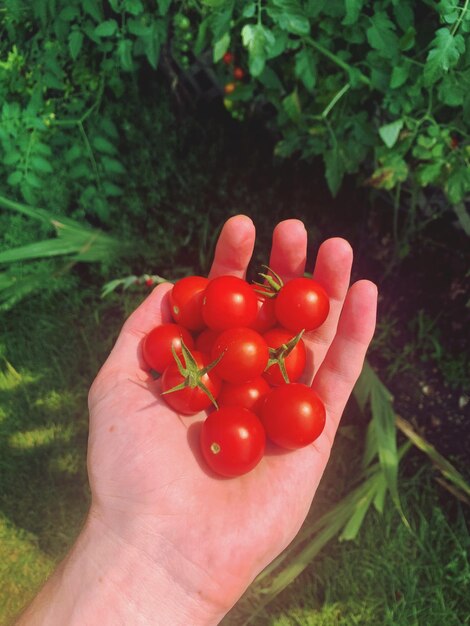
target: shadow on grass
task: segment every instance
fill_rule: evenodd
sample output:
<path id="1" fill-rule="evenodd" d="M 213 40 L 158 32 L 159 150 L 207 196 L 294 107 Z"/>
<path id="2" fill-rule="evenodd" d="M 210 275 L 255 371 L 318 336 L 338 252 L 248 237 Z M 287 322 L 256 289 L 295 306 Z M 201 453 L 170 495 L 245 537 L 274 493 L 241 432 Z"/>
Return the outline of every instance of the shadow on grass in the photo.
<path id="1" fill-rule="evenodd" d="M 0 353 L 5 357 L 0 366 L 0 512 L 16 526 L 34 535 L 41 550 L 54 559 L 59 559 L 71 544 L 78 533 L 89 504 L 89 494 L 86 470 L 86 452 L 88 428 L 87 395 L 88 389 L 110 348 L 113 330 L 118 331 L 123 315 L 98 301 L 86 302 L 83 294 L 74 296 L 67 294 L 67 298 L 55 298 L 53 302 L 38 298 L 25 303 L 0 321 Z"/>

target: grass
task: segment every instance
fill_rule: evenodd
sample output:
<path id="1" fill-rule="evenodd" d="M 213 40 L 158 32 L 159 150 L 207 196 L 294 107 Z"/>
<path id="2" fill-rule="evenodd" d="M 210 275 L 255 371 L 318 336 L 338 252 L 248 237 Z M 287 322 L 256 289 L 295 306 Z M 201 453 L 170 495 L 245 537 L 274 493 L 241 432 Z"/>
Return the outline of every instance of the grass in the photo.
<path id="1" fill-rule="evenodd" d="M 86 397 L 89 385 L 110 348 L 126 312 L 136 304 L 136 296 L 119 301 L 116 296 L 103 303 L 94 294 L 72 291 L 53 300 L 44 296 L 28 300 L 1 321 L 1 350 L 4 358 L 0 374 L 0 574 L 3 583 L 0 593 L 0 624 L 7 624 L 32 596 L 73 542 L 80 528 L 89 500 L 85 463 L 87 430 Z M 256 626 L 391 625 L 460 626 L 470 614 L 470 598 L 464 592 L 470 581 L 470 567 L 467 555 L 470 543 L 462 509 L 453 501 L 440 501 L 427 469 L 401 482 L 406 514 L 412 523 L 413 533 L 407 531 L 390 505 L 381 518 L 376 512 L 369 514 L 356 542 L 331 542 L 302 576 L 253 621 Z M 320 508 L 338 499 L 348 486 L 348 469 L 352 463 L 349 439 L 342 437 L 319 493 Z M 239 626 L 246 615 L 246 603 L 243 599 L 225 622 Z"/>
<path id="2" fill-rule="evenodd" d="M 368 516 L 356 542 L 342 542 L 332 541 L 302 575 L 268 607 L 249 623 L 255 626 L 348 626 L 354 624 L 372 626 L 460 626 L 468 622 L 470 614 L 470 598 L 467 591 L 470 580 L 470 565 L 468 554 L 470 543 L 467 525 L 461 507 L 450 501 L 446 503 L 449 508 L 447 512 L 426 469 L 411 478 L 402 480 L 401 491 L 405 512 L 412 525 L 411 534 L 401 522 L 397 512 L 389 505 L 382 516 L 373 510 Z M 248 597 L 244 608 L 241 602 L 226 622 L 231 625 L 241 625 L 250 613 Z"/>

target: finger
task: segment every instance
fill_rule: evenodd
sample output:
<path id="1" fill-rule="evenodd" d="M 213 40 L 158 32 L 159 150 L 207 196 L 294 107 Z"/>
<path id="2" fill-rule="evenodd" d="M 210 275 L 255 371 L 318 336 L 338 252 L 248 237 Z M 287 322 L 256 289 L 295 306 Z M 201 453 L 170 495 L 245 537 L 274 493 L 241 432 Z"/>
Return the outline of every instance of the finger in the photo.
<path id="1" fill-rule="evenodd" d="M 250 261 L 253 251 L 255 239 L 255 228 L 251 219 L 244 215 L 237 215 L 227 220 L 222 229 L 216 247 L 214 259 L 211 269 L 209 273 L 209 278 L 214 278 L 223 275 L 231 275 L 245 278 L 247 267 Z"/>
<path id="2" fill-rule="evenodd" d="M 353 252 L 351 246 L 344 238 L 331 238 L 322 243 L 318 251 L 313 277 L 326 289 L 330 302 L 330 310 L 327 319 L 321 327 L 309 333 L 304 339 L 310 349 L 309 354 L 313 357 L 308 364 L 305 379 L 309 384 L 320 366 L 336 333 L 338 322 L 346 295 L 349 287 L 353 257 Z"/>
<path id="3" fill-rule="evenodd" d="M 283 282 L 303 275 L 305 268 L 307 249 L 307 233 L 304 225 L 300 220 L 294 219 L 291 219 L 280 222 L 274 229 L 269 267 L 282 277 Z"/>
<path id="4" fill-rule="evenodd" d="M 316 447 L 323 446 L 331 447 L 340 419 L 347 401 L 361 372 L 366 352 L 374 333 L 376 321 L 377 297 L 377 288 L 375 284 L 366 280 L 360 280 L 350 288 L 346 297 L 335 337 L 315 378 L 312 387 L 324 402 L 327 414 L 327 423 Z"/>
<path id="5" fill-rule="evenodd" d="M 135 371 L 136 367 L 145 368 L 141 350 L 142 339 L 155 327 L 161 324 L 172 322 L 171 311 L 169 301 L 169 293 L 174 285 L 170 283 L 162 283 L 156 287 L 144 301 L 129 317 L 124 324 L 114 347 L 107 362 L 107 366 L 112 366 L 129 371 Z"/>

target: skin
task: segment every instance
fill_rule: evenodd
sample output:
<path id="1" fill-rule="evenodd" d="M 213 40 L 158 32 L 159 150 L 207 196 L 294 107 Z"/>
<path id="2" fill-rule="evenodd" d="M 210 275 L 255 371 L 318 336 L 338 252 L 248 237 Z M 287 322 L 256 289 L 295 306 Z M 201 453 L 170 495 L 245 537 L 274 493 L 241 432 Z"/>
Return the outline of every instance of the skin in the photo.
<path id="1" fill-rule="evenodd" d="M 309 354 L 307 379 L 324 402 L 327 412 L 326 428 L 312 445 L 291 453 L 268 453 L 251 473 L 235 479 L 218 478 L 207 469 L 198 449 L 199 428 L 205 413 L 189 418 L 176 415 L 158 396 L 158 383 L 151 382 L 142 360 L 141 341 L 154 325 L 170 321 L 169 284 L 160 284 L 126 322 L 113 350 L 94 382 L 89 394 L 90 422 L 88 465 L 93 501 L 83 530 L 68 556 L 17 623 L 41 625 L 68 624 L 140 624 L 218 624 L 256 576 L 293 540 L 306 516 L 324 470 L 344 406 L 361 371 L 364 357 L 375 328 L 377 290 L 374 284 L 363 279 L 350 286 L 352 251 L 346 240 L 335 238 L 325 241 L 319 248 L 313 276 L 326 288 L 331 299 L 330 315 L 324 325 L 304 338 Z M 210 278 L 228 273 L 243 278 L 253 250 L 256 229 L 247 216 L 237 216 L 227 220 L 218 240 Z M 305 271 L 307 235 L 302 222 L 288 219 L 274 229 L 270 266 L 287 281 Z"/>

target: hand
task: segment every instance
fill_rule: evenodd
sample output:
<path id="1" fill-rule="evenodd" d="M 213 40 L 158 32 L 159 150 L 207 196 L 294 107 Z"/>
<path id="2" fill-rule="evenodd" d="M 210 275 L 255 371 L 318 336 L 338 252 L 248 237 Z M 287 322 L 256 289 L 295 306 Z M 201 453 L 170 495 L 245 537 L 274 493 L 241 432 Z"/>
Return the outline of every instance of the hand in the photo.
<path id="1" fill-rule="evenodd" d="M 91 517 L 122 545 L 141 552 L 145 561 L 164 562 L 171 580 L 177 580 L 187 596 L 195 598 L 217 622 L 238 599 L 255 576 L 289 544 L 305 519 L 326 464 L 343 409 L 361 370 L 366 350 L 374 332 L 377 290 L 374 284 L 364 280 L 349 287 L 352 251 L 345 239 L 333 238 L 323 243 L 319 250 L 313 276 L 326 288 L 331 300 L 330 316 L 321 328 L 304 336 L 309 351 L 313 386 L 328 409 L 325 431 L 311 446 L 292 453 L 268 453 L 252 472 L 234 480 L 217 479 L 206 469 L 198 449 L 198 424 L 205 418 L 204 413 L 192 418 L 178 416 L 155 393 L 155 386 L 146 371 L 140 348 L 142 339 L 154 326 L 171 320 L 168 299 L 171 284 L 159 285 L 126 322 L 111 354 L 92 387 L 89 400 L 90 411 L 89 470 L 92 493 Z M 250 218 L 238 216 L 227 221 L 220 235 L 210 277 L 226 274 L 244 277 L 253 250 L 255 231 Z M 279 223 L 274 232 L 270 266 L 286 281 L 302 274 L 305 269 L 307 236 L 303 224 L 295 219 Z"/>

